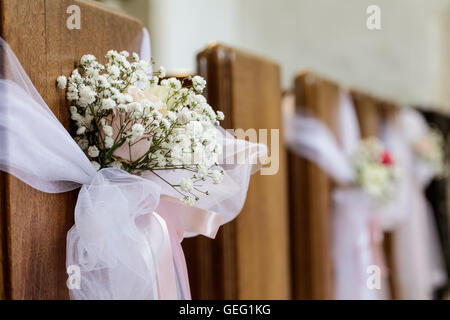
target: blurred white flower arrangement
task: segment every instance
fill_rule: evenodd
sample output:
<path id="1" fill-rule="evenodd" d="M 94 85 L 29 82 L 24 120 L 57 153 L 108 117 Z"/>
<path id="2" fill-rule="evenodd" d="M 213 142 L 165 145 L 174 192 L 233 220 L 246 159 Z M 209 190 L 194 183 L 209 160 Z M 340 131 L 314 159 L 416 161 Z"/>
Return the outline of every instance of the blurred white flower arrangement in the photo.
<path id="1" fill-rule="evenodd" d="M 434 176 L 441 177 L 444 173 L 444 141 L 443 137 L 441 133 L 435 129 L 429 129 L 426 134 L 423 135 L 412 143 L 413 150 L 419 161 L 424 163 L 432 168 Z"/>
<path id="2" fill-rule="evenodd" d="M 374 202 L 383 203 L 390 198 L 394 192 L 399 174 L 399 168 L 394 162 L 392 155 L 387 151 L 380 140 L 374 137 L 372 137 L 361 141 L 352 156 L 352 162 L 354 169 L 356 182 L 369 196 Z"/>
<path id="3" fill-rule="evenodd" d="M 74 69 L 68 80 L 64 75 L 57 78 L 57 86 L 61 89 L 67 88 L 66 97 L 73 104 L 70 108 L 71 118 L 77 127 L 75 139 L 82 150 L 86 153 L 97 170 L 109 167 L 116 167 L 138 175 L 148 170 L 173 187 L 186 203 L 193 204 L 201 194 L 208 195 L 207 191 L 202 189 L 202 181 L 210 180 L 214 183 L 220 183 L 223 177 L 223 172 L 218 166 L 218 161 L 221 151 L 216 128 L 224 117 L 223 113 L 214 111 L 201 94 L 207 82 L 200 76 L 189 77 L 179 80 L 175 78 L 163 79 L 165 75 L 164 67 L 150 76 L 150 63 L 140 59 L 136 52 L 131 55 L 126 51 L 119 52 L 112 50 L 104 56 L 107 62 L 104 66 L 98 62 L 95 56 L 89 54 L 82 57 L 78 68 Z M 183 169 L 192 172 L 192 176 L 175 183 L 167 181 L 158 174 L 159 170 Z"/>

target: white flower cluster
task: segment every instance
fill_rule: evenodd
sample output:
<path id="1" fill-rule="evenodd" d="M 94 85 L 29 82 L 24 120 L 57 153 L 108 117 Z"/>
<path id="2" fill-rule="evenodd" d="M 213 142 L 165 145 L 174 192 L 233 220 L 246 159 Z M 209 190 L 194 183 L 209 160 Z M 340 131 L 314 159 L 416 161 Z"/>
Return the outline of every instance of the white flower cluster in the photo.
<path id="1" fill-rule="evenodd" d="M 399 167 L 395 164 L 391 155 L 385 148 L 379 139 L 373 137 L 361 141 L 352 156 L 352 162 L 354 169 L 356 182 L 369 196 L 374 202 L 384 202 L 392 197 L 396 187 L 396 183 L 399 175 Z"/>
<path id="2" fill-rule="evenodd" d="M 427 133 L 415 141 L 413 143 L 413 150 L 419 160 L 428 165 L 432 168 L 435 176 L 439 177 L 443 175 L 445 170 L 444 159 L 444 140 L 442 134 L 438 131 L 434 129 L 429 129 Z"/>
<path id="3" fill-rule="evenodd" d="M 182 195 L 185 202 L 192 203 L 198 199 L 198 193 L 209 194 L 206 190 L 201 190 L 201 183 L 209 179 L 214 183 L 220 183 L 223 177 L 223 171 L 217 166 L 221 148 L 218 142 L 217 129 L 215 128 L 224 117 L 222 112 L 216 113 L 201 94 L 207 83 L 201 76 L 188 77 L 183 79 L 172 78 L 164 79 L 166 69 L 162 68 L 149 77 L 150 64 L 134 53 L 130 55 L 127 51 L 118 52 L 111 49 L 105 56 L 107 62 L 104 66 L 98 62 L 95 56 L 87 54 L 82 57 L 78 68 L 74 70 L 69 78 L 60 75 L 57 80 L 57 86 L 62 89 L 67 88 L 66 96 L 72 105 L 70 109 L 72 119 L 77 127 L 75 141 L 86 152 L 95 168 L 116 167 L 134 174 L 150 171 L 159 177 L 158 170 L 184 169 L 190 173 L 190 178 L 185 177 L 178 183 L 167 182 Z"/>

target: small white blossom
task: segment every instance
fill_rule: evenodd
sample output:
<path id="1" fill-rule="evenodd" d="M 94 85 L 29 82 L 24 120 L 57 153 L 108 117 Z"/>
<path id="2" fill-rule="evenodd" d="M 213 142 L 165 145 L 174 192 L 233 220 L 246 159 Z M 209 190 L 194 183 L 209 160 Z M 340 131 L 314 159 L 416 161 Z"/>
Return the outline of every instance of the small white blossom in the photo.
<path id="1" fill-rule="evenodd" d="M 184 197 L 182 201 L 186 204 L 189 205 L 193 205 L 195 204 L 195 200 L 191 197 Z"/>
<path id="2" fill-rule="evenodd" d="M 191 192 L 193 189 L 193 181 L 191 179 L 187 178 L 183 178 L 180 183 L 180 186 L 183 191 L 187 192 Z"/>
<path id="3" fill-rule="evenodd" d="M 57 79 L 57 87 L 60 89 L 65 89 L 67 85 L 67 78 L 64 76 L 59 76 Z"/>
<path id="4" fill-rule="evenodd" d="M 122 165 L 121 162 L 117 161 L 113 161 L 115 162 L 112 162 L 109 166 L 113 168 L 115 168 L 122 169 Z"/>
<path id="5" fill-rule="evenodd" d="M 178 79 L 174 78 L 169 78 L 167 81 L 168 86 L 173 89 L 177 89 L 176 90 L 181 88 L 181 83 Z"/>
<path id="6" fill-rule="evenodd" d="M 114 109 L 116 105 L 116 103 L 113 99 L 109 98 L 102 100 L 102 108 L 103 110 L 107 110 Z"/>
<path id="7" fill-rule="evenodd" d="M 166 75 L 166 69 L 162 66 L 160 66 L 158 73 L 160 78 L 164 78 Z"/>
<path id="8" fill-rule="evenodd" d="M 140 137 L 144 134 L 145 130 L 145 129 L 141 124 L 137 123 L 132 126 L 132 133 L 133 137 Z"/>
<path id="9" fill-rule="evenodd" d="M 96 60 L 96 57 L 90 54 L 85 54 L 87 55 L 83 55 L 80 60 L 81 65 L 86 66 L 90 64 L 91 63 Z"/>
<path id="10" fill-rule="evenodd" d="M 96 98 L 96 94 L 92 89 L 91 87 L 85 86 L 81 86 L 81 87 L 79 90 L 79 101 L 82 106 L 86 106 L 94 102 Z"/>
<path id="11" fill-rule="evenodd" d="M 150 84 L 153 85 L 157 85 L 159 80 L 160 79 L 156 76 L 152 76 L 149 80 Z"/>
<path id="12" fill-rule="evenodd" d="M 91 161 L 91 163 L 97 171 L 100 170 L 101 167 L 99 163 L 95 161 Z"/>
<path id="13" fill-rule="evenodd" d="M 126 104 L 119 104 L 118 106 L 118 110 L 123 113 L 127 112 L 128 108 Z"/>
<path id="14" fill-rule="evenodd" d="M 95 158 L 99 156 L 99 151 L 97 147 L 95 146 L 90 146 L 88 149 L 88 155 L 93 158 Z"/>
<path id="15" fill-rule="evenodd" d="M 222 181 L 223 177 L 223 173 L 218 170 L 214 170 L 212 173 L 212 177 L 215 184 L 219 184 Z"/>
<path id="16" fill-rule="evenodd" d="M 85 133 L 86 131 L 86 127 L 84 126 L 80 126 L 77 130 L 76 134 L 79 135 L 81 135 Z"/>
<path id="17" fill-rule="evenodd" d="M 141 103 L 137 102 L 133 102 L 128 105 L 128 111 L 130 112 L 134 112 L 139 113 L 139 114 L 143 112 L 143 108 Z"/>
<path id="18" fill-rule="evenodd" d="M 109 66 L 107 70 L 108 70 L 108 72 L 111 76 L 112 77 L 115 79 L 119 78 L 120 74 L 120 70 L 118 66 L 114 65 L 110 65 L 112 66 Z"/>
<path id="19" fill-rule="evenodd" d="M 107 137 L 108 135 L 110 138 L 113 134 L 113 129 L 112 127 L 108 125 L 104 125 L 103 127 L 103 131 Z"/>
<path id="20" fill-rule="evenodd" d="M 198 170 L 198 174 L 200 178 L 204 178 L 208 175 L 209 169 L 208 171 L 208 167 L 204 166 L 199 166 Z"/>
<path id="21" fill-rule="evenodd" d="M 85 138 L 78 140 L 78 142 L 77 143 L 82 150 L 86 150 L 89 146 L 89 141 L 86 139 Z"/>
<path id="22" fill-rule="evenodd" d="M 114 143 L 114 139 L 111 137 L 110 136 L 106 136 L 104 140 L 104 144 L 106 149 L 111 149 L 109 148 L 113 147 Z"/>
<path id="23" fill-rule="evenodd" d="M 202 92 L 204 89 L 206 85 L 206 82 L 203 77 L 199 76 L 194 76 L 192 79 L 193 86 L 196 91 L 198 92 Z"/>
<path id="24" fill-rule="evenodd" d="M 220 120 L 224 120 L 224 116 L 223 112 L 219 111 L 217 111 L 217 119 Z"/>

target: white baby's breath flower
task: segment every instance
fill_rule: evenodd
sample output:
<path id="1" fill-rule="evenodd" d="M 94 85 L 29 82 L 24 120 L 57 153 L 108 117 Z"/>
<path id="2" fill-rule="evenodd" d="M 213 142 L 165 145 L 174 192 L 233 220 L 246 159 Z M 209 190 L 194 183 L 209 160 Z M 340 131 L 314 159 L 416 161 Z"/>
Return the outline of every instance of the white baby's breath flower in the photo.
<path id="1" fill-rule="evenodd" d="M 181 83 L 178 79 L 174 78 L 169 78 L 167 81 L 168 86 L 171 88 L 176 90 L 181 88 Z"/>
<path id="2" fill-rule="evenodd" d="M 183 109 L 179 115 L 179 118 L 182 124 L 187 123 L 192 120 L 192 112 L 186 108 L 184 109 Z"/>
<path id="3" fill-rule="evenodd" d="M 82 106 L 86 106 L 94 102 L 96 98 L 96 92 L 91 89 L 93 88 L 86 86 L 82 85 L 84 86 L 80 86 L 79 91 L 79 101 Z"/>
<path id="4" fill-rule="evenodd" d="M 199 76 L 194 76 L 192 79 L 193 86 L 196 91 L 198 92 L 202 92 L 204 89 L 206 85 L 206 82 L 203 77 Z"/>
<path id="5" fill-rule="evenodd" d="M 154 103 L 153 103 L 147 99 L 142 99 L 140 102 L 145 110 L 145 108 L 154 108 Z"/>
<path id="6" fill-rule="evenodd" d="M 145 130 L 145 129 L 142 125 L 142 124 L 137 123 L 132 126 L 132 133 L 133 137 L 140 137 L 144 134 Z"/>
<path id="7" fill-rule="evenodd" d="M 64 76 L 59 76 L 57 79 L 57 87 L 60 89 L 65 89 L 67 85 L 67 78 Z"/>
<path id="8" fill-rule="evenodd" d="M 127 112 L 128 108 L 126 104 L 119 104 L 118 106 L 118 110 L 122 113 Z"/>
<path id="9" fill-rule="evenodd" d="M 88 149 L 88 155 L 93 158 L 95 158 L 99 156 L 99 151 L 97 147 L 95 146 L 90 146 Z"/>
<path id="10" fill-rule="evenodd" d="M 193 181 L 191 179 L 187 178 L 183 178 L 180 183 L 180 186 L 183 191 L 187 192 L 191 192 L 193 189 Z"/>
<path id="11" fill-rule="evenodd" d="M 133 102 L 133 97 L 129 94 L 124 94 L 123 97 L 123 102 L 121 103 L 129 103 Z"/>
<path id="12" fill-rule="evenodd" d="M 161 124 L 165 129 L 169 129 L 171 125 L 169 121 L 168 120 L 164 118 L 164 119 L 161 120 Z"/>
<path id="13" fill-rule="evenodd" d="M 108 135 L 110 138 L 113 134 L 113 129 L 112 127 L 108 125 L 104 125 L 103 127 L 103 131 L 107 137 Z"/>
<path id="14" fill-rule="evenodd" d="M 109 98 L 102 100 L 102 108 L 103 110 L 107 110 L 114 109 L 116 105 L 116 103 L 113 99 Z"/>
<path id="15" fill-rule="evenodd" d="M 101 167 L 99 163 L 95 161 L 91 161 L 91 163 L 97 171 L 100 170 Z"/>
<path id="16" fill-rule="evenodd" d="M 83 55 L 80 60 L 81 65 L 86 66 L 90 64 L 91 63 L 96 60 L 96 57 L 90 54 L 85 54 L 87 55 Z"/>
<path id="17" fill-rule="evenodd" d="M 150 85 L 157 85 L 159 81 L 159 78 L 157 76 L 153 76 L 149 79 Z"/>
<path id="18" fill-rule="evenodd" d="M 213 170 L 212 175 L 213 180 L 215 184 L 219 184 L 222 181 L 223 177 L 223 173 L 218 170 Z"/>
<path id="19" fill-rule="evenodd" d="M 76 134 L 79 135 L 81 135 L 85 133 L 86 131 L 86 127 L 84 126 L 80 126 L 77 130 Z"/>
<path id="20" fill-rule="evenodd" d="M 110 149 L 114 144 L 114 139 L 112 137 L 108 136 L 106 136 L 104 140 L 104 144 L 106 149 Z"/>
<path id="21" fill-rule="evenodd" d="M 125 50 L 124 50 L 120 52 L 120 56 L 121 55 L 126 58 L 130 56 L 129 52 Z"/>
<path id="22" fill-rule="evenodd" d="M 112 162 L 109 166 L 113 168 L 115 168 L 122 169 L 122 165 L 121 162 L 116 160 L 117 161 Z"/>
<path id="23" fill-rule="evenodd" d="M 208 175 L 209 169 L 208 171 L 208 167 L 202 165 L 200 166 L 199 166 L 198 170 L 198 174 L 200 178 L 204 178 Z"/>
<path id="24" fill-rule="evenodd" d="M 167 113 L 167 117 L 170 121 L 174 122 L 177 118 L 177 116 L 175 112 L 169 111 Z"/>
<path id="25" fill-rule="evenodd" d="M 119 78 L 120 74 L 120 70 L 118 66 L 114 65 L 109 65 L 111 66 L 108 66 L 107 70 L 111 77 L 115 79 Z"/>
<path id="26" fill-rule="evenodd" d="M 182 201 L 186 204 L 189 205 L 193 205 L 195 204 L 195 200 L 191 197 L 186 197 L 188 196 L 184 197 Z"/>
<path id="27" fill-rule="evenodd" d="M 162 66 L 160 66 L 159 69 L 158 74 L 160 78 L 164 78 L 166 75 L 166 69 Z"/>
<path id="28" fill-rule="evenodd" d="M 217 120 L 221 120 L 220 121 L 224 120 L 224 116 L 223 112 L 219 111 L 217 111 Z"/>
<path id="29" fill-rule="evenodd" d="M 89 141 L 85 138 L 78 140 L 77 145 L 78 143 L 78 145 L 82 150 L 86 150 L 89 146 Z"/>
<path id="30" fill-rule="evenodd" d="M 141 103 L 137 102 L 133 102 L 128 105 L 128 111 L 131 112 L 135 112 L 141 114 L 143 111 L 143 107 Z"/>

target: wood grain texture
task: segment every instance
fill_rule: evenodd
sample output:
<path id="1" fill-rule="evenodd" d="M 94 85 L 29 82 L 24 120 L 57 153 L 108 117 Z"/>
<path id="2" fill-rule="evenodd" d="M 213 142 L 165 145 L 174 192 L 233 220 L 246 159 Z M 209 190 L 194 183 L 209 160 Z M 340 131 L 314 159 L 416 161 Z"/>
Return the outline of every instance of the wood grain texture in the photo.
<path id="1" fill-rule="evenodd" d="M 289 166 L 291 245 L 293 284 L 293 299 L 333 299 L 333 277 L 330 236 L 331 226 L 330 214 L 332 182 L 325 173 L 314 164 L 292 153 L 289 153 Z M 296 108 L 306 109 L 322 121 L 335 133 L 337 128 L 335 118 L 339 102 L 340 90 L 338 86 L 332 82 L 310 72 L 303 72 L 294 79 Z"/>
<path id="2" fill-rule="evenodd" d="M 285 149 L 280 145 L 279 171 L 276 175 L 264 176 L 257 174 L 252 176 L 245 205 L 238 219 L 222 227 L 215 241 L 200 238 L 189 240 L 184 242 L 191 280 L 193 298 L 245 299 L 290 299 L 290 281 L 288 235 L 286 160 Z M 223 124 L 225 128 L 260 129 L 279 129 L 281 125 L 281 94 L 279 68 L 275 63 L 222 45 L 212 45 L 198 55 L 199 73 L 207 79 L 208 83 L 206 93 L 209 103 L 225 113 L 226 119 Z"/>
<path id="3" fill-rule="evenodd" d="M 55 88 L 55 78 L 62 74 L 70 74 L 82 55 L 88 52 L 102 58 L 108 49 L 138 51 L 142 37 L 142 26 L 138 21 L 119 13 L 113 12 L 89 1 L 73 0 L 0 0 L 1 10 L 1 36 L 10 44 L 28 75 L 46 102 L 65 127 L 69 130 L 70 116 L 64 94 Z M 46 194 L 35 190 L 13 177 L 3 173 L 1 177 L 0 202 L 1 226 L 2 252 L 2 274 L 1 281 L 2 297 L 13 299 L 64 299 L 69 296 L 66 287 L 65 256 L 66 234 L 73 223 L 74 207 L 77 195 L 77 191 L 60 194 Z M 77 4 L 81 10 L 81 30 L 66 29 L 67 6 Z"/>

